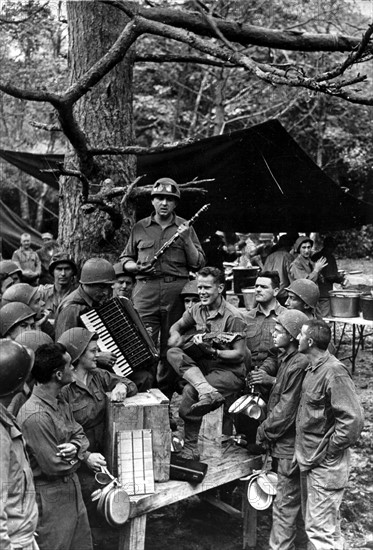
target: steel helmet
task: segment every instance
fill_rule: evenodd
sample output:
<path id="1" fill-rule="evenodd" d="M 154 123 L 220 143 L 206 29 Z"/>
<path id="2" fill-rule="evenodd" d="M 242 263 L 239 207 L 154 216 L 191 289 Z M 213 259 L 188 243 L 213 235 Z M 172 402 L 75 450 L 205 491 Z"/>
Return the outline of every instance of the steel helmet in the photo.
<path id="1" fill-rule="evenodd" d="M 52 257 L 52 258 L 48 268 L 49 273 L 53 276 L 54 270 L 59 263 L 66 263 L 70 265 L 73 270 L 74 274 L 76 275 L 78 270 L 76 264 L 72 258 L 68 253 L 61 252 L 56 254 Z"/>
<path id="2" fill-rule="evenodd" d="M 36 315 L 34 311 L 27 305 L 23 303 L 17 302 L 12 302 L 5 305 L 0 309 L 0 336 L 5 337 L 12 328 L 19 323 Z"/>
<path id="3" fill-rule="evenodd" d="M 102 258 L 96 257 L 87 260 L 84 264 L 81 271 L 80 283 L 89 285 L 90 284 L 113 284 L 116 280 L 114 268 L 112 264 L 108 261 Z"/>
<path id="4" fill-rule="evenodd" d="M 38 288 L 30 285 L 26 283 L 17 283 L 6 289 L 2 297 L 2 305 L 8 304 L 14 302 L 20 302 L 29 305 L 29 304 L 34 296 L 38 291 Z"/>
<path id="5" fill-rule="evenodd" d="M 74 365 L 85 351 L 88 345 L 92 339 L 98 339 L 96 333 L 86 330 L 88 329 L 77 327 L 66 330 L 57 341 L 65 346 L 67 351 L 70 354 L 73 365 Z"/>
<path id="6" fill-rule="evenodd" d="M 173 179 L 166 177 L 157 180 L 154 184 L 151 193 L 152 197 L 156 195 L 171 196 L 180 199 L 180 190 L 178 185 Z"/>
<path id="7" fill-rule="evenodd" d="M 287 310 L 281 313 L 280 313 L 276 321 L 278 323 L 285 328 L 292 337 L 297 338 L 300 332 L 302 327 L 309 319 L 304 313 L 297 310 Z"/>
<path id="8" fill-rule="evenodd" d="M 312 308 L 315 308 L 320 296 L 320 292 L 317 284 L 312 281 L 308 279 L 297 279 L 291 283 L 289 287 L 284 289 L 293 293 L 301 299 L 307 305 Z"/>
<path id="9" fill-rule="evenodd" d="M 191 280 L 186 283 L 183 288 L 181 292 L 181 296 L 195 296 L 199 297 L 198 290 L 198 284 L 196 280 Z"/>
<path id="10" fill-rule="evenodd" d="M 0 277 L 4 275 L 8 276 L 18 272 L 22 274 L 22 270 L 19 265 L 14 262 L 11 260 L 3 260 L 1 261 L 0 262 Z"/>
<path id="11" fill-rule="evenodd" d="M 47 344 L 53 344 L 53 340 L 49 335 L 44 332 L 40 330 L 30 330 L 21 333 L 16 337 L 14 341 L 20 344 L 25 347 L 26 347 L 35 351 L 42 345 Z"/>
<path id="12" fill-rule="evenodd" d="M 312 247 L 314 245 L 314 241 L 309 237 L 305 236 L 299 236 L 295 242 L 294 246 L 294 250 L 297 252 L 299 252 L 301 245 L 306 242 L 310 242 Z"/>
<path id="13" fill-rule="evenodd" d="M 9 339 L 0 339 L 0 396 L 5 396 L 10 394 L 19 388 L 27 378 L 33 363 L 33 352 L 29 353 L 25 347 Z"/>

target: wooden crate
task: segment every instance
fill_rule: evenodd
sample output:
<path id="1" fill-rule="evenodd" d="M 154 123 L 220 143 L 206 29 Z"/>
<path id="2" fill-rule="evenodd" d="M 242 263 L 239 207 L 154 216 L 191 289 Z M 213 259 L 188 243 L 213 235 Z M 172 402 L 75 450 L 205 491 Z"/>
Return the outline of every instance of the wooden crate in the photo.
<path id="1" fill-rule="evenodd" d="M 171 433 L 169 420 L 168 407 L 169 401 L 159 389 L 152 389 L 147 392 L 140 393 L 135 396 L 128 398 L 123 402 L 110 402 L 110 394 L 107 395 L 107 422 L 106 445 L 106 455 L 108 460 L 109 466 L 115 475 L 118 473 L 117 465 L 116 446 L 116 433 L 120 431 L 144 429 L 150 429 L 152 432 L 154 477 L 155 481 L 163 482 L 169 480 L 169 476 L 171 445 Z"/>
<path id="2" fill-rule="evenodd" d="M 223 411 L 223 405 L 216 410 L 204 415 L 199 434 L 198 444 L 201 457 L 201 460 L 212 457 L 222 457 L 222 443 Z"/>

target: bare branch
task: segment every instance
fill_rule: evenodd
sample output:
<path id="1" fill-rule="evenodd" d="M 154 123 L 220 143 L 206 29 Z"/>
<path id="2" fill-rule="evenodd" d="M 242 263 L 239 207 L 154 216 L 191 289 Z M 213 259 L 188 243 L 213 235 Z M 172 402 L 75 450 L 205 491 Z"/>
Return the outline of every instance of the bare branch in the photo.
<path id="1" fill-rule="evenodd" d="M 60 96 L 57 94 L 51 93 L 45 90 L 40 90 L 22 89 L 7 82 L 5 83 L 0 83 L 0 90 L 6 94 L 21 100 L 27 100 L 39 102 L 49 102 L 56 105 L 60 100 Z"/>
<path id="2" fill-rule="evenodd" d="M 218 67 L 233 68 L 239 66 L 236 64 L 229 64 L 219 61 L 198 56 L 189 55 L 181 56 L 183 55 L 165 54 L 149 54 L 145 55 L 135 55 L 135 62 L 142 62 L 165 63 L 172 62 L 183 63 L 191 63 L 214 66 Z"/>
<path id="3" fill-rule="evenodd" d="M 360 43 L 359 38 L 351 36 L 305 33 L 301 31 L 280 31 L 262 27 L 224 20 L 214 17 L 214 23 L 227 40 L 241 44 L 245 46 L 254 45 L 294 51 L 328 51 L 333 52 L 338 51 L 343 52 L 350 51 Z M 178 10 L 173 8 L 152 8 L 142 7 L 128 0 L 101 0 L 105 3 L 112 5 L 125 12 L 128 16 L 133 17 L 135 13 L 151 21 L 162 23 L 193 32 L 202 36 L 216 37 L 216 33 L 201 14 Z"/>

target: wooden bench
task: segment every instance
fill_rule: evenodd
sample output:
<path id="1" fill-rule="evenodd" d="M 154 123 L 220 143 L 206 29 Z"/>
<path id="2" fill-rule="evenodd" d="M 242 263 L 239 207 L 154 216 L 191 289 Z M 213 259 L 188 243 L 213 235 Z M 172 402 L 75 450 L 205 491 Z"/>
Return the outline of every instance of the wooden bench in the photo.
<path id="1" fill-rule="evenodd" d="M 130 513 L 128 522 L 120 529 L 119 543 L 118 550 L 144 550 L 145 544 L 147 514 L 160 508 L 177 502 L 194 495 L 198 495 L 223 510 L 236 516 L 240 514 L 243 520 L 243 549 L 256 547 L 256 511 L 248 504 L 246 496 L 246 482 L 242 500 L 242 510 L 239 511 L 211 496 L 211 490 L 250 474 L 252 470 L 261 468 L 261 457 L 248 455 L 247 451 L 233 445 L 222 457 L 214 457 L 203 461 L 208 464 L 208 471 L 202 483 L 193 485 L 187 482 L 169 480 L 161 483 L 155 483 L 155 493 L 153 494 L 130 497 Z"/>

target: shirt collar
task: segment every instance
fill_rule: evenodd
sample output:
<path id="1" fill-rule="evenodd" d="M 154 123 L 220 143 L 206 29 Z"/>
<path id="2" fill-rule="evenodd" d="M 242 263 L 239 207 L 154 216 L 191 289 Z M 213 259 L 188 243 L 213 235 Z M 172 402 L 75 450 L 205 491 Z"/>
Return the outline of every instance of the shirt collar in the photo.
<path id="1" fill-rule="evenodd" d="M 41 383 L 40 385 L 36 385 L 33 390 L 33 395 L 34 395 L 49 405 L 54 409 L 57 410 L 58 408 L 58 401 L 56 397 L 52 396 L 49 392 L 45 390 L 44 386 Z"/>
<path id="2" fill-rule="evenodd" d="M 81 296 L 87 303 L 90 307 L 94 307 L 95 303 L 89 295 L 83 290 L 82 285 L 80 285 L 78 289 L 78 291 Z"/>
<path id="3" fill-rule="evenodd" d="M 255 317 L 258 313 L 259 314 L 266 316 L 270 316 L 270 315 L 273 311 L 277 317 L 281 312 L 281 309 L 282 307 L 280 303 L 276 300 L 274 305 L 269 312 L 268 315 L 264 312 L 262 307 L 260 303 L 254 308 L 253 309 L 252 311 L 255 312 Z"/>
<path id="4" fill-rule="evenodd" d="M 200 304 L 201 308 L 204 312 L 207 318 L 210 318 L 215 317 L 218 315 L 223 316 L 225 312 L 226 304 L 226 303 L 225 299 L 221 296 L 221 303 L 218 309 L 216 310 L 210 311 L 207 307 Z"/>
<path id="5" fill-rule="evenodd" d="M 145 226 L 148 227 L 153 223 L 159 225 L 157 221 L 155 219 L 155 212 L 151 212 L 153 213 L 147 218 L 146 217 Z M 178 227 L 180 226 L 182 222 L 180 220 L 176 215 L 175 213 L 172 213 L 172 219 L 170 223 L 166 226 L 168 227 L 174 224 Z"/>
<path id="6" fill-rule="evenodd" d="M 330 352 L 326 350 L 324 353 L 314 365 L 312 364 L 311 363 L 307 370 L 311 370 L 313 372 L 319 368 L 327 362 L 327 361 L 331 356 Z"/>

